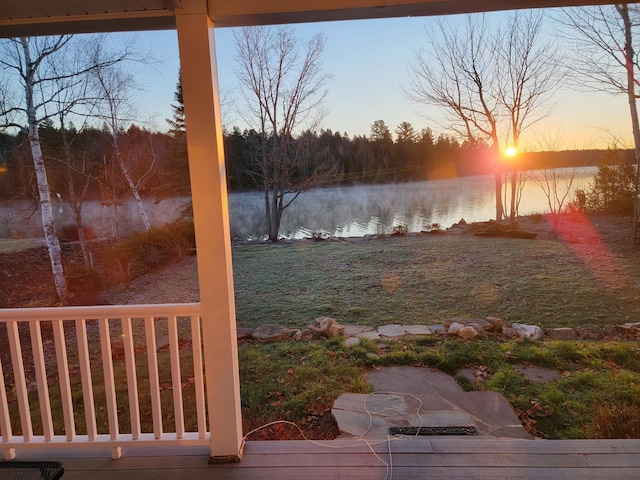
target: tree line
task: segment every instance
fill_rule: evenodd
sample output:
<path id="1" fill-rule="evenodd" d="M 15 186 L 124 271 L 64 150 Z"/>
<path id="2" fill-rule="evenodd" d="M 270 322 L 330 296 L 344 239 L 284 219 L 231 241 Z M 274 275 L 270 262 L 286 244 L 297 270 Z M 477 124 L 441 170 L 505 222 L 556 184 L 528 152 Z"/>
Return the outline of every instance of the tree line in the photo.
<path id="1" fill-rule="evenodd" d="M 395 130 L 395 139 L 383 120 L 372 123 L 370 135 L 350 136 L 324 128 L 320 132 L 306 131 L 292 140 L 298 153 L 295 171 L 289 181 L 301 185 L 313 181 L 313 174 L 326 164 L 332 165 L 333 177 L 325 180 L 325 184 L 340 185 L 373 184 L 420 181 L 493 173 L 496 161 L 487 145 L 470 145 L 445 134 L 435 136 L 429 127 L 417 132 L 408 122 L 402 122 Z M 64 201 L 71 203 L 87 200 L 99 200 L 112 207 L 120 205 L 132 195 L 117 160 L 109 128 L 85 127 L 79 131 L 72 123 L 65 129 L 48 120 L 38 126 L 51 190 Z M 160 199 L 172 196 L 184 196 L 190 193 L 188 161 L 184 136 L 179 133 L 153 131 L 133 124 L 119 132 L 120 155 L 126 159 L 131 179 L 139 185 L 141 195 Z M 38 200 L 37 185 L 26 132 L 13 135 L 0 133 L 0 200 Z M 256 131 L 234 127 L 224 135 L 227 181 L 230 192 L 248 191 L 257 189 L 253 152 L 260 136 Z M 576 166 L 595 165 L 602 153 L 596 150 L 521 153 L 518 163 L 522 170 Z"/>

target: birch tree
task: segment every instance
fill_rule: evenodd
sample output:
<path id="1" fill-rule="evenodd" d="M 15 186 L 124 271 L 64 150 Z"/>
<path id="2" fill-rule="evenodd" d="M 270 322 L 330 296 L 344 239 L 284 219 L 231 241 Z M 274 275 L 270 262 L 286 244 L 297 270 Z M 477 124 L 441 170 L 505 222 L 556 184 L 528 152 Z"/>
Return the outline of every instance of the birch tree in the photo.
<path id="1" fill-rule="evenodd" d="M 51 196 L 38 128 L 39 123 L 50 116 L 45 108 L 58 93 L 58 89 L 66 87 L 52 80 L 56 79 L 60 80 L 60 73 L 54 68 L 55 60 L 71 41 L 72 36 L 60 36 L 58 37 L 18 38 L 8 39 L 3 42 L 0 65 L 15 74 L 19 80 L 24 93 L 23 103 L 5 109 L 2 113 L 3 119 L 13 115 L 11 126 L 23 128 L 25 124 L 38 187 L 38 193 L 43 231 L 49 255 L 56 292 L 61 301 L 65 302 L 69 296 L 66 277 L 64 271 L 60 246 L 55 227 L 51 200 Z M 63 79 L 73 80 L 80 76 L 80 72 L 68 72 L 61 75 Z"/>
<path id="2" fill-rule="evenodd" d="M 318 169 L 309 180 L 296 181 L 301 157 L 309 153 L 296 147 L 294 133 L 305 128 L 314 129 L 323 112 L 323 102 L 326 95 L 325 86 L 329 78 L 322 70 L 322 56 L 325 45 L 325 37 L 320 33 L 304 43 L 295 37 L 293 29 L 287 26 L 273 27 L 246 27 L 235 31 L 236 59 L 235 73 L 242 87 L 242 106 L 239 113 L 249 126 L 257 131 L 259 143 L 254 150 L 252 156 L 256 168 L 253 175 L 255 183 L 263 190 L 268 237 L 272 241 L 277 241 L 283 212 L 304 190 L 308 188 L 322 176 L 331 176 L 330 170 Z"/>
<path id="3" fill-rule="evenodd" d="M 38 127 L 41 122 L 55 117 L 62 111 L 69 114 L 87 105 L 87 99 L 84 95 L 69 97 L 66 102 L 60 102 L 64 92 L 73 89 L 83 93 L 88 74 L 96 68 L 102 68 L 120 62 L 130 53 L 126 50 L 122 50 L 98 57 L 86 58 L 83 42 L 76 42 L 74 36 L 65 35 L 53 37 L 26 37 L 5 39 L 0 42 L 0 65 L 4 74 L 11 79 L 16 78 L 22 92 L 22 100 L 15 99 L 0 112 L 3 125 L 26 130 L 38 186 L 38 193 L 43 231 L 49 254 L 56 292 L 61 302 L 67 302 L 69 295 L 59 242 L 55 227 L 51 199 L 51 195 Z"/>
<path id="4" fill-rule="evenodd" d="M 147 232 L 152 228 L 140 194 L 140 189 L 153 172 L 155 165 L 155 156 L 153 156 L 145 172 L 141 175 L 134 179 L 121 144 L 121 137 L 125 122 L 132 122 L 134 116 L 132 100 L 133 91 L 137 88 L 132 74 L 124 71 L 120 65 L 113 64 L 93 69 L 91 76 L 91 86 L 96 99 L 96 109 L 94 115 L 103 121 L 108 133 L 116 162 L 136 203 L 139 214 Z M 94 44 L 94 57 L 101 58 L 104 47 L 101 41 Z"/>

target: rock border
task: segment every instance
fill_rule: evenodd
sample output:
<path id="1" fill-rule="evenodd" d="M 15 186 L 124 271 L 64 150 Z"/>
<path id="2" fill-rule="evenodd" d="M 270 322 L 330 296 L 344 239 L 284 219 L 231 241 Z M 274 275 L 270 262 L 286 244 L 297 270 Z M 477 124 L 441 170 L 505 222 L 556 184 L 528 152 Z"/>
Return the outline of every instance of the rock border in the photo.
<path id="1" fill-rule="evenodd" d="M 254 340 L 262 342 L 289 340 L 315 340 L 323 338 L 345 337 L 358 339 L 363 338 L 375 341 L 403 337 L 436 335 L 467 340 L 489 336 L 538 340 L 545 338 L 553 340 L 596 340 L 600 339 L 625 340 L 640 340 L 640 322 L 628 323 L 621 325 L 609 325 L 602 327 L 590 323 L 576 327 L 561 327 L 544 330 L 540 326 L 518 323 L 507 324 L 500 318 L 489 316 L 483 319 L 475 318 L 452 318 L 440 324 L 428 325 L 411 325 L 389 324 L 376 328 L 364 325 L 343 325 L 331 317 L 318 317 L 304 330 L 295 329 L 274 324 L 263 325 L 255 329 L 237 328 L 237 340 Z M 349 345 L 354 346 L 360 343 L 352 340 Z"/>

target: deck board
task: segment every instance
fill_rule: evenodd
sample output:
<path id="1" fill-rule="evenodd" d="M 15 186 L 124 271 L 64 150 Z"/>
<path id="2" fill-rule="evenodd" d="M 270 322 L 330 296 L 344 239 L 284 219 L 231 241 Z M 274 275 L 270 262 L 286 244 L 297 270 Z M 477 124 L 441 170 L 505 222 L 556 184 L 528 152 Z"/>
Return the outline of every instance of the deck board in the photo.
<path id="1" fill-rule="evenodd" d="M 396 479 L 445 478 L 449 480 L 495 480 L 499 479 L 520 480 L 611 480 L 640 478 L 640 440 L 587 440 L 563 441 L 449 438 L 436 437 L 394 440 L 366 444 L 356 439 L 325 442 L 288 441 L 276 442 L 247 442 L 243 460 L 240 464 L 222 465 L 209 465 L 206 447 L 191 448 L 161 447 L 151 450 L 123 448 L 121 459 L 112 460 L 105 451 L 52 450 L 44 453 L 33 451 L 18 452 L 18 459 L 31 458 L 61 460 L 66 468 L 63 480 L 104 480 L 115 478 L 126 480 L 177 479 L 200 480 L 276 480 L 322 480 L 326 479 L 373 480 L 389 478 L 390 469 Z"/>

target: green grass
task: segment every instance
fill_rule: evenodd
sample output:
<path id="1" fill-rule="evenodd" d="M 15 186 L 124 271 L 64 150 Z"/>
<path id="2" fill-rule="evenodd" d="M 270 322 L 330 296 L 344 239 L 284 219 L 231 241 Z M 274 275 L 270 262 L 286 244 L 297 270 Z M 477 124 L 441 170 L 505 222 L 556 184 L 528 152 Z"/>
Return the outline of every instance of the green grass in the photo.
<path id="1" fill-rule="evenodd" d="M 454 376 L 462 367 L 483 368 L 488 374 L 483 383 L 473 383 L 460 376 L 455 376 L 465 389 L 497 392 L 505 396 L 528 428 L 537 435 L 554 439 L 583 438 L 640 438 L 640 368 L 637 341 L 501 341 L 492 337 L 468 342 L 438 337 L 405 337 L 388 343 L 388 348 L 379 349 L 373 341 L 364 340 L 357 347 L 345 347 L 342 339 L 240 344 L 239 351 L 241 398 L 245 433 L 271 421 L 286 420 L 298 424 L 313 438 L 313 422 L 327 416 L 335 400 L 343 393 L 367 393 L 372 390 L 365 380 L 365 372 L 372 368 L 391 365 L 433 366 Z M 181 358 L 186 430 L 194 432 L 196 425 L 193 374 L 190 348 L 181 348 Z M 168 350 L 164 349 L 158 355 L 164 430 L 173 431 L 174 423 Z M 146 354 L 142 347 L 136 357 L 141 416 L 143 433 L 152 431 Z M 96 362 L 92 371 L 98 431 L 107 433 L 107 416 L 101 364 Z M 532 364 L 552 368 L 562 373 L 560 378 L 544 384 L 532 382 L 518 372 L 516 366 Z M 117 400 L 120 432 L 130 432 L 128 396 L 124 382 L 117 382 Z M 72 374 L 77 434 L 86 433 L 79 375 Z M 57 380 L 50 379 L 50 392 L 56 434 L 64 432 Z M 34 390 L 30 395 L 34 433 L 42 433 L 37 395 Z M 280 430 L 256 434 L 254 438 L 299 438 L 296 430 L 286 431 L 281 426 Z M 10 413 L 14 423 L 14 433 L 19 434 L 17 404 L 10 401 Z M 113 363 L 116 378 L 126 377 L 122 358 Z"/>
<path id="2" fill-rule="evenodd" d="M 337 397 L 346 392 L 357 393 L 368 393 L 372 389 L 366 382 L 358 360 L 348 354 L 340 339 L 314 342 L 293 341 L 263 344 L 257 343 L 242 345 L 239 349 L 239 355 L 243 416 L 246 432 L 258 426 L 277 420 L 285 420 L 304 425 L 309 416 L 326 414 Z"/>
<path id="3" fill-rule="evenodd" d="M 614 256 L 616 264 L 604 272 L 597 271 L 567 244 L 555 241 L 496 239 L 455 236 L 419 236 L 415 237 L 396 237 L 375 241 L 337 242 L 306 242 L 288 245 L 235 246 L 233 252 L 238 325 L 252 327 L 267 323 L 303 327 L 319 316 L 332 316 L 342 322 L 377 326 L 392 322 L 407 324 L 436 324 L 453 317 L 485 317 L 490 314 L 508 321 L 535 324 L 543 327 L 617 324 L 635 321 L 640 310 L 640 262 Z"/>
<path id="4" fill-rule="evenodd" d="M 41 247 L 44 245 L 44 240 L 37 238 L 13 239 L 6 238 L 2 238 L 0 241 L 0 254 L 7 253 Z"/>
<path id="5" fill-rule="evenodd" d="M 419 338 L 405 338 L 388 342 L 389 349 L 379 350 L 371 341 L 364 341 L 360 346 L 347 348 L 338 340 L 311 342 L 254 343 L 240 346 L 241 391 L 246 428 L 276 420 L 288 420 L 304 425 L 309 415 L 329 409 L 337 397 L 345 392 L 362 393 L 370 391 L 363 374 L 376 365 L 414 365 L 436 367 L 453 375 L 464 366 L 484 367 L 489 374 L 483 383 L 477 384 L 459 378 L 465 389 L 498 392 L 508 399 L 526 426 L 539 436 L 555 439 L 584 438 L 640 438 L 640 376 L 630 358 L 638 359 L 637 342 L 577 342 L 549 341 L 543 342 L 483 340 L 468 342 Z M 551 366 L 564 374 L 559 379 L 543 384 L 532 382 L 516 370 L 517 366 L 526 364 Z M 377 360 L 366 356 L 369 352 L 377 352 Z"/>

